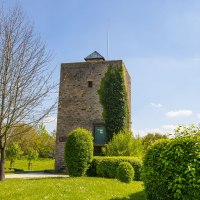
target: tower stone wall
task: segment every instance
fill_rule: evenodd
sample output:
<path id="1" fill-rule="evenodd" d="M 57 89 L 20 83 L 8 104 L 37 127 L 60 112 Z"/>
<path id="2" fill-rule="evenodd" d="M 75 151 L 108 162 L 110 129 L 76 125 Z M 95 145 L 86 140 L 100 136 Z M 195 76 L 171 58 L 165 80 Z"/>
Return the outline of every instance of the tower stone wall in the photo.
<path id="1" fill-rule="evenodd" d="M 78 127 L 84 128 L 89 130 L 93 132 L 95 124 L 103 124 L 102 113 L 103 109 L 99 101 L 98 89 L 99 89 L 101 80 L 104 76 L 107 71 L 108 66 L 112 65 L 120 68 L 123 64 L 122 60 L 107 61 L 99 60 L 92 60 L 92 61 L 72 63 L 67 63 L 61 64 L 61 74 L 60 78 L 59 99 L 58 107 L 57 126 L 56 147 L 55 160 L 55 169 L 59 171 L 65 168 L 64 161 L 64 145 L 66 140 L 66 136 L 73 130 Z M 129 110 L 131 105 L 131 82 L 130 77 L 126 69 L 125 74 L 126 87 L 128 96 Z"/>

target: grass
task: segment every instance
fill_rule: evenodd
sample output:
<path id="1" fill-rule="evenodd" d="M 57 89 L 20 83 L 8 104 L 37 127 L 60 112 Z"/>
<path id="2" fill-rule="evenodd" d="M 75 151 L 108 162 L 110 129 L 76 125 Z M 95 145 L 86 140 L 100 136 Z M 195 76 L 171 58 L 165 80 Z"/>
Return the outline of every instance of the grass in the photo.
<path id="1" fill-rule="evenodd" d="M 3 182 L 0 182 L 0 200 L 8 199 L 17 200 L 36 200 L 41 199 L 53 200 L 57 199 L 62 200 L 62 199 L 75 200 L 122 200 L 128 199 L 139 200 L 145 200 L 145 195 L 143 189 L 143 182 L 133 182 L 129 184 L 122 183 L 114 179 L 97 178 L 89 177 L 82 177 L 80 178 L 59 178 L 37 179 L 7 179 Z M 54 159 L 39 159 L 32 162 L 32 171 L 54 170 Z M 26 171 L 28 170 L 28 161 L 24 160 L 17 160 L 15 163 L 14 168 L 22 169 Z M 9 161 L 6 161 L 6 173 L 12 173 L 15 171 L 9 169 Z"/>
<path id="2" fill-rule="evenodd" d="M 32 164 L 31 171 L 36 171 L 53 170 L 54 168 L 54 164 L 55 160 L 53 159 L 40 159 L 32 161 Z M 29 170 L 28 169 L 28 161 L 26 160 L 17 160 L 14 165 L 13 168 L 22 169 L 25 171 Z M 10 162 L 8 161 L 6 161 L 6 173 L 13 173 L 13 170 L 9 170 L 10 164 Z"/>
<path id="3" fill-rule="evenodd" d="M 133 182 L 129 184 L 122 183 L 114 179 L 97 178 L 85 177 L 80 178 L 61 178 L 39 179 L 8 179 L 3 182 L 0 182 L 0 199 L 25 200 L 36 200 L 41 199 L 53 200 L 57 199 L 62 200 L 62 199 L 73 200 L 123 200 L 127 199 L 140 200 L 145 200 L 145 195 L 143 191 L 143 182 Z"/>

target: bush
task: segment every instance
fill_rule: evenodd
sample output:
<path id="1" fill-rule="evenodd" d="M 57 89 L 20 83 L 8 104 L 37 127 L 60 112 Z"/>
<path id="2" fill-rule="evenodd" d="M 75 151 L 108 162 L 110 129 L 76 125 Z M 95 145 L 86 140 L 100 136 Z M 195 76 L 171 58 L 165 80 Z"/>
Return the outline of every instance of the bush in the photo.
<path id="1" fill-rule="evenodd" d="M 86 174 L 87 172 L 87 176 L 92 177 L 98 177 L 96 170 L 98 163 L 99 165 L 100 159 L 99 158 L 101 157 L 94 156 L 91 164 L 90 165 L 90 166 L 87 171 Z"/>
<path id="2" fill-rule="evenodd" d="M 90 176 L 104 177 L 111 178 L 117 178 L 117 169 L 120 163 L 123 162 L 127 162 L 131 164 L 135 172 L 134 177 L 133 179 L 137 181 L 141 180 L 141 173 L 142 165 L 140 160 L 136 158 L 126 156 L 128 157 L 94 157 L 94 158 L 90 167 L 87 172 L 87 175 Z"/>
<path id="3" fill-rule="evenodd" d="M 144 158 L 143 167 L 143 179 L 148 200 L 159 200 L 172 199 L 195 200 L 200 199 L 200 140 L 196 137 L 181 137 L 175 139 L 159 141 L 153 144 L 153 146 L 149 148 Z"/>
<path id="4" fill-rule="evenodd" d="M 139 156 L 143 154 L 143 150 L 142 141 L 140 138 L 133 138 L 132 132 L 128 131 L 122 132 L 121 130 L 120 132 L 114 135 L 110 142 L 106 145 L 105 150 L 105 154 L 108 156 Z"/>
<path id="5" fill-rule="evenodd" d="M 118 180 L 120 180 L 122 182 L 129 183 L 133 180 L 134 174 L 134 170 L 131 164 L 127 162 L 121 162 L 118 167 L 117 170 L 117 176 Z"/>
<path id="6" fill-rule="evenodd" d="M 78 128 L 77 128 L 68 135 L 67 140 L 65 146 L 65 157 L 66 165 L 70 176 L 84 176 L 89 166 L 92 161 L 93 155 L 93 140 L 92 133 L 84 129 Z"/>

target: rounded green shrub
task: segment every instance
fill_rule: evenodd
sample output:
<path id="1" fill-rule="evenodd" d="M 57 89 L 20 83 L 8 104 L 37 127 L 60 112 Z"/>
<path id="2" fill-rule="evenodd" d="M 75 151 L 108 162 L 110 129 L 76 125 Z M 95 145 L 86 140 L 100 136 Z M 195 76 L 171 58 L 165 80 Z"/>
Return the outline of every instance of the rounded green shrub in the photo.
<path id="1" fill-rule="evenodd" d="M 93 140 L 92 133 L 89 131 L 81 128 L 77 128 L 68 135 L 67 140 L 65 146 L 65 160 L 67 168 L 69 175 L 74 176 L 84 176 L 89 166 L 92 161 L 93 155 Z"/>
<path id="2" fill-rule="evenodd" d="M 117 170 L 117 179 L 121 181 L 122 182 L 129 183 L 133 180 L 134 174 L 134 170 L 131 164 L 127 162 L 121 162 L 118 167 Z"/>
<path id="3" fill-rule="evenodd" d="M 153 146 L 148 149 L 143 161 L 143 166 L 142 179 L 144 183 L 147 199 L 148 200 L 163 200 L 168 199 L 195 200 L 200 199 L 200 139 L 196 137 L 181 137 L 168 140 L 163 140 L 156 142 Z"/>

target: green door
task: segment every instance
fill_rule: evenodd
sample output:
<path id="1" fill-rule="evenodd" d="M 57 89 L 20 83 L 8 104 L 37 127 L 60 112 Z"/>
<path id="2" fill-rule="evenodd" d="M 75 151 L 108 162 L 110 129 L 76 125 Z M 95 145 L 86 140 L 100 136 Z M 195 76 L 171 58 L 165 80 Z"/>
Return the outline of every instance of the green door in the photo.
<path id="1" fill-rule="evenodd" d="M 105 144 L 107 143 L 107 139 L 106 130 L 104 126 L 95 126 L 94 131 L 95 131 L 94 136 L 95 144 Z"/>

